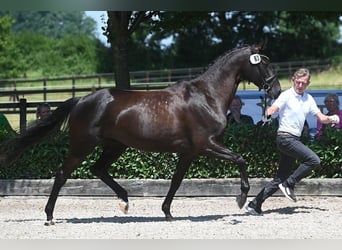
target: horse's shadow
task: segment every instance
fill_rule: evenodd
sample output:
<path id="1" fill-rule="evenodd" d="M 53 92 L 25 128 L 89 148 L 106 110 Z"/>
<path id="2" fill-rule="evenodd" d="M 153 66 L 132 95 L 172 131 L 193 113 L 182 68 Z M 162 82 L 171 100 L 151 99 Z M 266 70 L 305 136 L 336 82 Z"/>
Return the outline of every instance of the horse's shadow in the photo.
<path id="1" fill-rule="evenodd" d="M 103 217 L 75 218 L 61 218 L 56 220 L 56 224 L 63 223 L 80 224 L 103 223 L 116 223 L 120 224 L 131 223 L 139 223 L 162 222 L 167 222 L 164 216 L 136 216 L 122 215 L 124 216 Z M 231 218 L 231 224 L 237 224 L 242 222 L 236 218 L 242 218 L 246 216 L 254 216 L 247 213 L 242 208 L 241 213 L 231 214 L 206 215 L 196 216 L 188 216 L 174 217 L 173 221 L 175 222 L 179 221 L 202 222 L 206 222 L 220 220 L 227 218 Z M 313 210 L 324 211 L 328 210 L 317 207 L 307 206 L 292 206 L 290 207 L 285 207 L 267 210 L 262 213 L 262 215 L 274 214 L 275 213 L 283 215 L 300 214 L 304 214 L 309 213 Z M 16 220 L 6 220 L 3 222 L 20 222 L 33 221 L 37 221 L 40 219 L 18 219 Z"/>
<path id="2" fill-rule="evenodd" d="M 295 214 L 302 213 L 300 214 L 306 213 L 310 213 L 314 210 L 321 211 L 327 211 L 327 209 L 319 208 L 320 207 L 306 206 L 293 206 L 289 207 L 284 207 L 275 209 L 271 209 L 264 212 L 264 214 L 278 213 L 279 214 Z"/>
<path id="3" fill-rule="evenodd" d="M 138 223 L 161 222 L 167 222 L 164 216 L 156 217 L 158 216 L 152 216 L 146 217 L 140 216 L 136 216 L 122 215 L 124 216 L 102 217 L 104 216 L 99 217 L 79 218 L 59 218 L 54 221 L 58 224 L 63 223 L 81 224 L 102 223 L 117 223 L 121 224 L 128 223 Z M 175 217 L 172 221 L 185 221 L 187 220 L 193 222 L 200 222 L 213 221 L 221 219 L 230 215 L 206 215 L 204 216 L 193 216 Z M 40 221 L 41 219 L 11 219 L 7 220 L 4 220 L 4 222 L 27 222 Z"/>
<path id="4" fill-rule="evenodd" d="M 318 207 L 308 206 L 293 206 L 289 207 L 285 207 L 273 209 L 270 209 L 262 212 L 262 215 L 275 214 L 275 213 L 283 215 L 300 214 L 304 214 L 311 213 L 313 209 L 314 210 L 323 211 L 327 211 L 327 209 L 323 209 Z M 230 216 L 254 216 L 247 213 L 243 214 L 233 214 Z"/>
<path id="5" fill-rule="evenodd" d="M 67 223 L 79 224 L 102 223 L 118 223 L 122 224 L 129 223 L 138 223 L 161 222 L 166 222 L 166 220 L 164 216 L 156 217 L 155 215 L 154 217 L 148 216 L 150 217 L 132 216 L 127 215 L 125 216 L 101 217 L 85 218 L 71 218 L 61 219 L 61 221 L 63 221 Z M 190 216 L 178 217 L 174 217 L 173 221 L 183 221 L 200 222 L 213 221 L 221 219 L 229 215 L 206 215 L 204 216 Z"/>

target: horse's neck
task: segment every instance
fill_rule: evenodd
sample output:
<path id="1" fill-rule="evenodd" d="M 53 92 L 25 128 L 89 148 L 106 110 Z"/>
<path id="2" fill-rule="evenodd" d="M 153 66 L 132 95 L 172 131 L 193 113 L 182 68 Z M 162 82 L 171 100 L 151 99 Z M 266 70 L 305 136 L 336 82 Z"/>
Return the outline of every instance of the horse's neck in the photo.
<path id="1" fill-rule="evenodd" d="M 204 78 L 197 78 L 190 82 L 191 85 L 195 86 L 197 92 L 199 92 L 206 97 L 207 100 L 210 100 L 211 105 L 217 108 L 212 107 L 218 112 L 222 112 L 222 114 L 226 114 L 230 103 L 234 96 L 236 92 L 238 84 L 235 84 L 233 80 L 228 79 L 224 80 L 227 82 L 221 82 L 222 80 L 211 78 L 211 80 Z M 221 83 L 217 82 L 220 81 Z"/>
<path id="2" fill-rule="evenodd" d="M 241 69 L 248 52 L 245 48 L 241 49 L 235 50 L 227 54 L 220 58 L 201 75 L 191 81 L 193 85 L 194 84 L 198 86 L 196 88 L 209 98 L 214 100 L 219 105 L 223 112 L 227 111 L 228 107 L 236 92 L 239 84 L 242 80 Z"/>
<path id="3" fill-rule="evenodd" d="M 237 90 L 239 84 L 241 80 L 238 72 L 238 68 L 230 67 L 224 70 L 220 70 L 216 69 L 216 72 L 208 72 L 199 77 L 197 81 L 198 83 L 206 86 L 201 88 L 206 90 L 206 94 L 217 100 L 223 108 L 225 113 L 229 105 Z"/>

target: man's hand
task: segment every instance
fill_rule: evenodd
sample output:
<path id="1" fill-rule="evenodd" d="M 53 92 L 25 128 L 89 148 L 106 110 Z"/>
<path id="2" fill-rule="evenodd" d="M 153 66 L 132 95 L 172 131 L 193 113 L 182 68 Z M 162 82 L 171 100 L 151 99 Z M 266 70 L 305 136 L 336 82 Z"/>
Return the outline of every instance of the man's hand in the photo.
<path id="1" fill-rule="evenodd" d="M 272 120 L 271 115 L 265 115 L 263 116 L 262 117 L 262 121 L 261 119 L 262 123 L 262 126 L 266 126 L 265 125 L 270 123 Z"/>
<path id="2" fill-rule="evenodd" d="M 331 115 L 333 116 L 329 116 L 330 123 L 337 124 L 340 122 L 339 116 L 337 115 Z"/>

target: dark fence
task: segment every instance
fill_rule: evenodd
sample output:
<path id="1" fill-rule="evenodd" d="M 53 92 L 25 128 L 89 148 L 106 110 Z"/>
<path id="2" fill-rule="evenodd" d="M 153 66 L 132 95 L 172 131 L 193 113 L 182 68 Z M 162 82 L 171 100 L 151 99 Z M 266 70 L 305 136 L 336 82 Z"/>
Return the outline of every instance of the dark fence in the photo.
<path id="1" fill-rule="evenodd" d="M 113 87 L 115 86 L 114 75 L 113 73 L 108 73 L 106 74 L 100 74 L 92 75 L 50 78 L 28 79 L 0 79 L 0 96 L 10 96 L 11 100 L 19 101 L 19 96 L 23 96 L 31 94 L 42 94 L 41 100 L 47 101 L 47 93 L 71 93 L 73 97 L 80 92 L 88 92 L 92 89 L 96 89 L 109 86 Z M 205 68 L 201 67 L 195 68 L 185 68 L 158 70 L 138 71 L 130 72 L 131 84 L 131 89 L 155 89 L 165 87 L 180 80 L 191 79 L 204 72 Z M 330 60 L 313 60 L 309 61 L 301 61 L 274 63 L 273 66 L 275 71 L 279 78 L 286 77 L 290 77 L 297 68 L 302 67 L 308 67 L 313 72 L 319 72 L 328 69 L 331 65 Z M 244 90 L 246 83 L 242 83 Z M 35 87 L 31 87 L 28 85 L 35 85 Z M 37 83 L 42 83 L 37 86 Z"/>

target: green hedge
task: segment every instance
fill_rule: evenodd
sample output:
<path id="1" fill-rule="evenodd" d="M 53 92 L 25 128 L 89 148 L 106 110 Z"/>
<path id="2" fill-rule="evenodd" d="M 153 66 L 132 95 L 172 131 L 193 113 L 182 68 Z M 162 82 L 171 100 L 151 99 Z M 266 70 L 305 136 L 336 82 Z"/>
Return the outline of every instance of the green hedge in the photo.
<path id="1" fill-rule="evenodd" d="M 276 148 L 275 140 L 276 134 L 276 125 L 272 124 L 268 126 L 230 126 L 226 131 L 224 135 L 223 142 L 228 148 L 243 155 L 248 164 L 248 173 L 250 177 L 257 177 L 261 178 L 273 177 L 277 169 L 278 152 Z M 4 169 L 0 169 L 0 179 L 15 179 L 26 178 L 30 179 L 45 178 L 53 178 L 57 168 L 61 166 L 68 150 L 68 134 L 61 133 L 43 142 L 36 145 L 22 155 L 12 167 Z M 176 154 L 168 153 L 150 153 L 143 152 L 133 149 L 128 149 L 112 166 L 109 173 L 115 178 L 125 178 L 129 179 L 136 178 L 170 179 L 174 173 L 176 164 L 178 159 Z M 319 140 L 309 141 L 305 143 L 318 154 L 322 161 L 321 166 L 312 173 L 310 177 L 317 178 L 342 178 L 342 132 L 335 130 L 330 130 L 326 132 L 325 137 Z M 238 167 L 233 163 L 206 157 L 199 157 L 192 164 L 185 178 L 221 178 L 240 177 Z M 101 153 L 101 149 L 97 148 L 94 153 L 87 157 L 81 164 L 72 174 L 72 178 L 95 178 L 88 169 L 94 163 Z"/>

